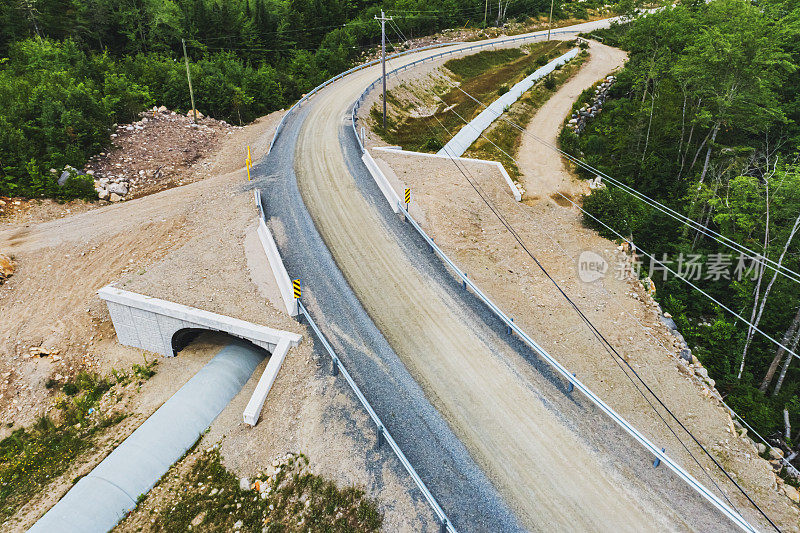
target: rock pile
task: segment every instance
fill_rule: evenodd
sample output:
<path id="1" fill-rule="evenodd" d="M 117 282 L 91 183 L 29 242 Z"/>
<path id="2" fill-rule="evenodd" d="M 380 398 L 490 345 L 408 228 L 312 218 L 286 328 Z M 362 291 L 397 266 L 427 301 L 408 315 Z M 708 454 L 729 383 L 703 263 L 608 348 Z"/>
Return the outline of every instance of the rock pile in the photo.
<path id="1" fill-rule="evenodd" d="M 568 123 L 573 132 L 579 135 L 583 132 L 588 121 L 598 115 L 602 111 L 602 107 L 608 96 L 608 91 L 616 80 L 615 76 L 609 74 L 596 88 L 591 103 L 586 103 L 576 112 L 572 114 Z"/>
<path id="2" fill-rule="evenodd" d="M 104 152 L 91 158 L 83 171 L 93 177 L 99 199 L 116 202 L 148 194 L 184 183 L 184 171 L 190 168 L 193 162 L 214 146 L 221 135 L 232 134 L 236 128 L 223 121 L 206 117 L 198 111 L 198 123 L 194 123 L 192 111 L 183 116 L 160 105 L 142 113 L 140 120 L 131 124 L 119 125 L 111 136 L 113 147 L 108 153 Z"/>

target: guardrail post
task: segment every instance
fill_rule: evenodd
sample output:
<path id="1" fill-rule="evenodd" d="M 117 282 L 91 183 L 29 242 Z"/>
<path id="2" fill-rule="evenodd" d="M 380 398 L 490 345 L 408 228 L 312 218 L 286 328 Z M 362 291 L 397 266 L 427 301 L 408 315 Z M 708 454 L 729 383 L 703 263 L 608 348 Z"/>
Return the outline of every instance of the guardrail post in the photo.
<path id="1" fill-rule="evenodd" d="M 462 284 L 462 288 L 466 291 L 467 287 L 466 281 L 467 275 L 465 271 L 463 274 Z"/>
<path id="2" fill-rule="evenodd" d="M 510 325 L 507 325 L 506 330 L 507 335 L 509 335 L 512 333 L 512 329 Z M 515 319 L 511 318 L 511 322 L 515 321 L 513 320 Z"/>
<path id="3" fill-rule="evenodd" d="M 573 392 L 574 390 L 574 385 L 572 381 L 571 380 L 568 384 L 567 391 L 569 393 Z M 573 373 L 573 377 L 576 377 L 576 375 L 577 374 Z"/>
<path id="4" fill-rule="evenodd" d="M 332 363 L 331 372 L 333 376 L 338 376 L 339 372 L 339 363 L 338 358 L 332 358 Z"/>
<path id="5" fill-rule="evenodd" d="M 378 448 L 382 447 L 382 446 L 385 441 L 385 437 L 384 433 L 385 429 L 382 425 L 378 425 L 377 430 L 377 446 Z"/>
<path id="6" fill-rule="evenodd" d="M 656 457 L 656 458 L 653 462 L 653 467 L 655 468 L 659 466 L 661 461 L 660 458 Z M 664 452 L 665 452 L 665 448 L 662 448 L 661 451 Z"/>
<path id="7" fill-rule="evenodd" d="M 448 525 L 448 522 L 446 518 L 444 518 L 441 520 L 440 527 L 440 533 L 446 533 Z"/>

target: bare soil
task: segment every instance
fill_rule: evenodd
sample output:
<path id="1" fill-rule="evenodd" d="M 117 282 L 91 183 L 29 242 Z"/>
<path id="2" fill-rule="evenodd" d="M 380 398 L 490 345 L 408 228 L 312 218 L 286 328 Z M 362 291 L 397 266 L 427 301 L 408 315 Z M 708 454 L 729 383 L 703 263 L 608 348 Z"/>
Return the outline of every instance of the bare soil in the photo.
<path id="1" fill-rule="evenodd" d="M 589 87 L 603 77 L 620 69 L 627 60 L 627 55 L 624 51 L 593 41 L 589 41 L 590 58 L 569 81 L 547 100 L 527 126 L 526 131 L 532 133 L 522 135 L 520 147 L 515 156 L 522 175 L 520 179 L 526 193 L 525 197 L 531 201 L 534 196 L 547 201 L 553 196 L 563 199 L 556 193 L 573 194 L 583 194 L 589 191 L 585 182 L 573 179 L 562 158 L 557 156 L 545 143 L 555 146 L 562 122 L 583 90 Z"/>
<path id="2" fill-rule="evenodd" d="M 3 221 L 0 227 L 0 253 L 14 257 L 18 270 L 0 289 L 0 416 L 14 425 L 0 428 L 1 439 L 16 427 L 27 426 L 56 399 L 43 384 L 57 373 L 67 377 L 83 369 L 104 373 L 142 361 L 143 351 L 118 344 L 106 307 L 96 296 L 97 289 L 112 282 L 127 289 L 304 335 L 303 343 L 289 352 L 263 411 L 260 423 L 254 429 L 243 424 L 241 414 L 266 364 L 265 360 L 239 395 L 213 423 L 205 439 L 221 443 L 223 462 L 239 476 L 249 475 L 268 464 L 278 452 L 305 452 L 316 472 L 341 484 L 362 486 L 371 497 L 378 498 L 388 530 L 427 530 L 430 521 L 428 508 L 417 499 L 410 479 L 387 461 L 388 452 L 375 453 L 366 415 L 340 382 L 329 376 L 313 353 L 308 331 L 271 304 L 276 292 L 266 258 L 253 242 L 257 211 L 243 166 L 248 144 L 256 161 L 265 154 L 281 113 L 274 113 L 220 140 L 218 147 L 195 161 L 202 175 L 178 174 L 186 184 L 143 197 L 41 222 L 35 203 L 24 220 Z M 224 345 L 225 338 L 210 337 L 200 340 L 174 358 L 162 358 L 158 374 L 143 388 L 130 409 L 138 414 L 106 432 L 109 443 L 119 442 L 170 396 Z M 113 447 L 99 447 L 15 516 L 15 529 L 28 527 L 63 495 L 79 473 L 89 472 Z M 50 355 L 31 355 L 30 348 L 35 346 Z"/>
<path id="3" fill-rule="evenodd" d="M 239 128 L 209 117 L 200 118 L 195 124 L 193 118 L 163 109 L 143 112 L 140 120 L 132 124 L 118 126 L 112 137 L 112 146 L 110 150 L 90 159 L 84 170 L 92 173 L 96 181 L 103 178 L 128 183 L 129 193 L 123 197 L 128 200 L 208 177 L 207 168 L 211 161 L 203 157 L 214 151 L 227 136 L 234 135 Z"/>

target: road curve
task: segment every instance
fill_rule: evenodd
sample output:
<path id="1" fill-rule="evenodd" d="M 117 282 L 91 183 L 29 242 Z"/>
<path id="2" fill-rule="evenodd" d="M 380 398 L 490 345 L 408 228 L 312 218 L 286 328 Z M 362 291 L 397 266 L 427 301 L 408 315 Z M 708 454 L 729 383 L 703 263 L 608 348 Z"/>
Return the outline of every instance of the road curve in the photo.
<path id="1" fill-rule="evenodd" d="M 302 197 L 315 224 L 354 293 L 415 380 L 507 502 L 525 528 L 532 530 L 559 529 L 640 531 L 702 528 L 712 523 L 701 519 L 691 524 L 680 516 L 685 509 L 647 493 L 629 464 L 617 464 L 594 448 L 599 441 L 583 438 L 562 413 L 576 410 L 575 400 L 541 395 L 542 378 L 531 373 L 531 365 L 462 305 L 445 280 L 433 278 L 399 246 L 395 229 L 358 185 L 344 156 L 341 137 L 351 103 L 380 72 L 374 67 L 350 75 L 318 94 L 311 102 L 297 136 L 294 168 Z M 390 69 L 436 51 L 409 55 L 393 61 Z M 616 433 L 605 424 L 593 421 L 599 432 Z M 702 503 L 695 502 L 700 514 L 709 517 Z"/>

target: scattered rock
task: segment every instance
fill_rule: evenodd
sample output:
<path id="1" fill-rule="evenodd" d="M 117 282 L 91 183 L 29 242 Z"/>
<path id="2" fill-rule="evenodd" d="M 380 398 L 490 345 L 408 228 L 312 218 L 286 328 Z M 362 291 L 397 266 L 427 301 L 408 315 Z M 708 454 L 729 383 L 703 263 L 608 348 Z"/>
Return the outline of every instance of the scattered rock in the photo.
<path id="1" fill-rule="evenodd" d="M 243 522 L 242 520 L 238 520 L 238 521 L 234 523 L 233 528 L 234 530 L 238 530 L 242 528 L 243 524 Z"/>
<path id="2" fill-rule="evenodd" d="M 109 199 L 112 202 L 118 202 L 123 199 L 122 198 L 121 196 L 115 193 L 111 193 Z"/>
<path id="3" fill-rule="evenodd" d="M 679 362 L 678 367 L 679 371 L 689 376 L 691 376 L 694 374 L 693 369 L 686 365 Z"/>
<path id="4" fill-rule="evenodd" d="M 13 261 L 7 256 L 3 254 L 0 254 L 0 285 L 4 282 L 14 273 L 15 269 L 15 265 Z"/>
<path id="5" fill-rule="evenodd" d="M 101 200 L 105 200 L 109 199 L 110 194 L 108 190 L 101 188 L 98 192 L 98 198 Z"/>
<path id="6" fill-rule="evenodd" d="M 775 460 L 779 460 L 783 458 L 784 456 L 784 452 L 780 449 L 774 447 L 770 447 L 769 454 L 771 458 Z"/>
<path id="7" fill-rule="evenodd" d="M 109 183 L 106 189 L 109 193 L 118 195 L 123 196 L 128 193 L 128 186 L 124 183 Z"/>
<path id="8" fill-rule="evenodd" d="M 800 503 L 800 494 L 795 487 L 785 484 L 781 487 L 785 495 L 791 500 L 795 503 Z"/>
<path id="9" fill-rule="evenodd" d="M 249 478 L 245 477 L 244 477 L 240 479 L 239 484 L 240 490 L 245 491 L 249 491 L 251 488 L 251 486 Z"/>
<path id="10" fill-rule="evenodd" d="M 206 511 L 201 511 L 191 522 L 191 526 L 195 527 L 199 526 L 204 520 L 206 515 Z"/>
<path id="11" fill-rule="evenodd" d="M 756 446 L 759 454 L 762 455 L 765 453 L 766 453 L 767 449 L 766 445 L 762 443 L 757 443 Z"/>

